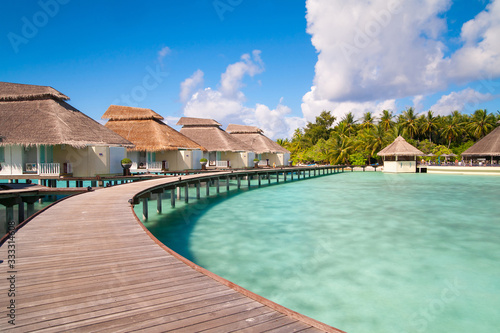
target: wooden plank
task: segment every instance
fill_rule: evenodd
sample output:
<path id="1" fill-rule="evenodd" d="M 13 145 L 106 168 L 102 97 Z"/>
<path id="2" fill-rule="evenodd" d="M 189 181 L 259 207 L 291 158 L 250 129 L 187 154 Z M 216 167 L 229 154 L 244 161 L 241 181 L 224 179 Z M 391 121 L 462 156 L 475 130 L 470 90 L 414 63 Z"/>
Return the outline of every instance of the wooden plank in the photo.
<path id="1" fill-rule="evenodd" d="M 291 329 L 306 328 L 319 331 L 316 327 L 327 327 L 326 332 L 340 332 L 288 310 L 284 311 L 259 297 L 253 298 L 252 294 L 230 283 L 226 283 L 194 265 L 182 260 L 152 238 L 137 220 L 128 202 L 136 193 L 146 197 L 148 189 L 164 191 L 165 186 L 186 186 L 186 182 L 179 184 L 177 176 L 132 183 L 90 192 L 69 198 L 51 207 L 34 218 L 16 233 L 16 289 L 16 322 L 15 331 L 35 331 L 50 332 L 73 331 L 102 331 L 115 332 L 135 330 L 154 331 L 176 330 L 189 332 L 196 331 L 225 331 L 251 329 L 255 331 L 284 327 Z M 182 176 L 182 182 L 202 177 L 203 181 L 209 182 L 211 176 L 217 179 L 230 177 L 227 171 L 197 175 Z M 14 328 L 5 321 L 0 321 L 0 331 L 7 331 Z M 8 279 L 0 279 L 0 290 L 8 290 Z M 0 256 L 5 257 L 7 249 L 4 243 L 0 248 Z M 1 307 L 0 315 L 5 317 L 9 309 Z M 252 171 L 244 170 L 244 175 L 252 175 Z"/>

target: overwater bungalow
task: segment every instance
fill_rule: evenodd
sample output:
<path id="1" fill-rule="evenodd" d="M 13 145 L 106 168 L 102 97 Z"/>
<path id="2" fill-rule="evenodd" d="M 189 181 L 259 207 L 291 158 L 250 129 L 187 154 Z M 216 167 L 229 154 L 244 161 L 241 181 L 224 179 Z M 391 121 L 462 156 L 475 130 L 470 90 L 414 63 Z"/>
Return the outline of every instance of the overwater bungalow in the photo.
<path id="1" fill-rule="evenodd" d="M 497 126 L 495 129 L 479 141 L 462 153 L 462 157 L 469 161 L 476 160 L 478 163 L 494 165 L 499 163 L 500 157 L 500 126 Z M 497 123 L 500 124 L 500 121 Z"/>
<path id="2" fill-rule="evenodd" d="M 226 131 L 249 146 L 255 154 L 255 157 L 259 159 L 259 166 L 282 166 L 287 165 L 290 157 L 290 152 L 272 140 L 265 136 L 260 128 L 254 126 L 250 126 L 233 124 L 229 124 Z"/>
<path id="3" fill-rule="evenodd" d="M 221 124 L 212 119 L 181 117 L 177 124 L 184 127 L 179 131 L 208 150 L 202 156 L 208 160 L 208 166 L 227 168 L 227 167 L 238 168 L 253 166 L 253 160 L 255 156 L 251 149 L 248 145 L 221 129 Z"/>
<path id="4" fill-rule="evenodd" d="M 416 173 L 417 156 L 423 156 L 424 153 L 407 142 L 402 136 L 398 136 L 392 143 L 377 153 L 377 155 L 383 157 L 384 165 L 383 172 L 392 173 Z"/>
<path id="5" fill-rule="evenodd" d="M 90 177 L 102 174 L 118 174 L 122 172 L 121 161 L 125 156 L 127 146 L 132 148 L 133 144 L 84 114 L 67 103 L 68 97 L 50 86 L 43 86 L 0 82 L 0 132 L 2 136 L 0 143 L 0 176 L 50 176 L 71 175 L 77 177 Z"/>
<path id="6" fill-rule="evenodd" d="M 135 147 L 127 149 L 127 157 L 132 160 L 131 172 L 158 172 L 163 170 L 176 171 L 190 169 L 200 169 L 201 166 L 199 162 L 205 149 L 197 143 L 180 133 L 163 122 L 163 117 L 151 109 L 113 105 L 111 105 L 101 118 L 109 120 L 104 126 L 133 143 Z"/>

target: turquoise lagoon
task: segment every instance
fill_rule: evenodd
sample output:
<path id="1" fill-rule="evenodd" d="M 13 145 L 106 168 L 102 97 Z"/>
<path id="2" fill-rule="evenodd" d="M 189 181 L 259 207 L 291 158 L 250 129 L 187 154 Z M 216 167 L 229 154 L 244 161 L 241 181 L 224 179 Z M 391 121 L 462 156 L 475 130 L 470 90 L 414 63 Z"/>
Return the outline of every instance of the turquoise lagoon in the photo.
<path id="1" fill-rule="evenodd" d="M 226 192 L 223 185 L 219 197 L 206 198 L 188 205 L 178 202 L 177 209 L 165 208 L 163 214 L 152 216 L 145 224 L 160 241 L 187 258 L 217 274 L 271 300 L 316 319 L 349 332 L 496 332 L 500 326 L 500 224 L 500 177 L 418 174 L 346 173 L 256 189 Z M 140 217 L 142 205 L 137 205 L 136 212 Z M 151 201 L 151 212 L 156 208 L 156 201 Z"/>

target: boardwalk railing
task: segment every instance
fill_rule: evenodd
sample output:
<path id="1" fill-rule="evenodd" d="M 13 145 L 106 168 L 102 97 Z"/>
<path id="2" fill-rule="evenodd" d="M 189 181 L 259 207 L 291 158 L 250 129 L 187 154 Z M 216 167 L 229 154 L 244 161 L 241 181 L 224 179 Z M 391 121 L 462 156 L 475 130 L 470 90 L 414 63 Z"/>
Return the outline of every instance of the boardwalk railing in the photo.
<path id="1" fill-rule="evenodd" d="M 229 167 L 231 166 L 230 161 L 216 161 L 216 167 Z"/>

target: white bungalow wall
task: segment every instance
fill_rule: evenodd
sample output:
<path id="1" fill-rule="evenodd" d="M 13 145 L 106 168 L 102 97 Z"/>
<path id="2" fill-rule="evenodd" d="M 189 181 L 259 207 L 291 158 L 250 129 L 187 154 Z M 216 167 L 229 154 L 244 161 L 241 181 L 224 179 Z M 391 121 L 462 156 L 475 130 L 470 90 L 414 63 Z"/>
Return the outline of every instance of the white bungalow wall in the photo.
<path id="1" fill-rule="evenodd" d="M 390 173 L 416 173 L 416 161 L 384 161 L 384 163 L 383 172 Z"/>
<path id="2" fill-rule="evenodd" d="M 269 166 L 273 166 L 274 164 L 277 166 L 284 166 L 288 165 L 289 156 L 288 152 L 287 154 L 277 153 L 263 153 L 265 154 L 261 154 L 261 160 L 269 160 Z"/>
<path id="3" fill-rule="evenodd" d="M 8 145 L 3 147 L 3 161 L 0 161 L 1 167 L 2 165 L 2 170 L 0 170 L 0 175 L 23 175 L 23 147 L 19 145 Z"/>

